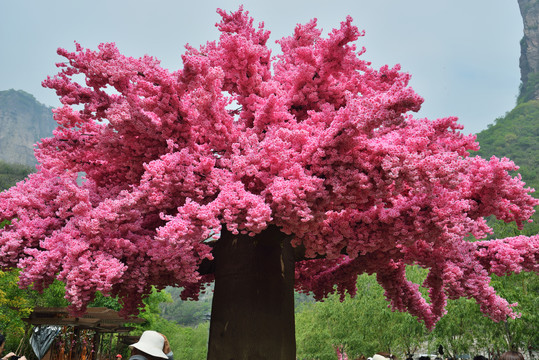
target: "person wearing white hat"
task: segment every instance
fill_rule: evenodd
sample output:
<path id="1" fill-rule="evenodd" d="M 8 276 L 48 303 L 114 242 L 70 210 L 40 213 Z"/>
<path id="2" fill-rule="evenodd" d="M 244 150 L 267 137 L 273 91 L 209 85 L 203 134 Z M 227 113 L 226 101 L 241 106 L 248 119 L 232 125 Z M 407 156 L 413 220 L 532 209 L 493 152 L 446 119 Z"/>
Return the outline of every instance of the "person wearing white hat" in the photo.
<path id="1" fill-rule="evenodd" d="M 165 338 L 159 333 L 155 331 L 150 330 L 144 331 L 139 340 L 139 341 L 129 346 L 131 348 L 131 352 L 132 356 L 128 360 L 147 360 L 168 359 L 167 354 L 165 354 L 163 350 L 165 343 Z"/>

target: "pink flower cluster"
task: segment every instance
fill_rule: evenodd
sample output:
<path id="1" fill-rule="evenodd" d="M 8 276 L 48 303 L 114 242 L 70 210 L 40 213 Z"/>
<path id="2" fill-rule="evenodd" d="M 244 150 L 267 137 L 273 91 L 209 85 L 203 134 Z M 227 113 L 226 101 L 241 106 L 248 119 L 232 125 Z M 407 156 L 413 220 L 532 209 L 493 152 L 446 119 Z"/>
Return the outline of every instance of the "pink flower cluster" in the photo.
<path id="1" fill-rule="evenodd" d="M 22 268 L 21 284 L 45 288 L 55 277 L 67 283 L 67 295 L 75 312 L 82 312 L 97 290 L 120 297 L 126 313 L 134 313 L 152 286 L 184 286 L 187 296 L 196 297 L 202 283 L 211 279 L 198 273 L 201 262 L 214 256 L 207 239 L 220 233 L 224 225 L 228 231 L 256 236 L 272 224 L 293 237 L 293 246 L 304 246 L 307 260 L 297 264 L 296 281 L 298 290 L 313 291 L 319 299 L 334 291 L 354 293 L 358 273 L 376 273 L 393 308 L 411 312 L 432 327 L 443 314 L 447 298 L 474 297 L 495 320 L 514 315 L 509 304 L 495 295 L 487 274 L 537 270 L 537 236 L 471 243 L 464 240 L 469 234 L 481 239 L 491 231 L 483 218 L 490 215 L 520 225 L 531 216 L 537 203 L 520 178 L 507 174 L 517 167 L 507 159 L 470 157 L 470 151 L 479 149 L 474 136 L 463 135 L 455 118 L 415 119 L 410 113 L 418 110 L 423 100 L 408 85 L 410 77 L 397 66 L 374 69 L 353 44 L 363 35 L 348 18 L 324 39 L 314 20 L 296 27 L 293 35 L 278 41 L 283 52 L 274 58 L 266 44 L 270 34 L 241 9 L 230 14 L 219 9 L 221 38 L 196 49 L 187 46 L 182 69 L 171 73 L 149 55 L 138 59 L 122 56 L 114 44 L 102 44 L 95 52 L 77 45 L 74 53 L 61 49 L 57 52 L 66 59 L 57 75 L 44 80 L 43 85 L 56 91 L 63 105 L 53 112 L 59 126 L 51 137 L 37 144 L 38 172 L 0 195 L 0 218 L 12 221 L 0 233 L 0 266 Z M 421 297 L 418 286 L 406 280 L 404 269 L 410 263 L 431 269 L 425 284 L 430 290 L 430 302 Z M 80 172 L 86 174 L 82 185 L 75 180 Z"/>

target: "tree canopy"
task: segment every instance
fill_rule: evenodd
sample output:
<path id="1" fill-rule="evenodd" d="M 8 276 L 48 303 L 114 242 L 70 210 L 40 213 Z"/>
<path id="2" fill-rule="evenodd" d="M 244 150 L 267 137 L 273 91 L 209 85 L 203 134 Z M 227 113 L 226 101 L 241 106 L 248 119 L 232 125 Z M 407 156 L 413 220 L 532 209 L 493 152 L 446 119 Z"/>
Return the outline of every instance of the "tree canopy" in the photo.
<path id="1" fill-rule="evenodd" d="M 63 105 L 53 112 L 58 125 L 53 137 L 41 140 L 36 150 L 39 171 L 0 195 L 0 220 L 11 220 L 0 232 L 0 265 L 21 268 L 20 283 L 41 289 L 57 278 L 64 281 L 73 312 L 81 313 L 97 291 L 119 297 L 125 313 L 136 312 L 154 284 L 160 288 L 170 285 L 184 287 L 183 297 L 196 298 L 202 284 L 213 279 L 199 271 L 202 262 L 213 260 L 211 237 L 226 231 L 255 237 L 272 226 L 292 239 L 292 245 L 302 253 L 296 266 L 296 289 L 313 292 L 318 299 L 335 292 L 355 294 L 357 274 L 375 274 L 393 308 L 410 312 L 431 328 L 441 318 L 448 298 L 471 297 L 496 321 L 515 315 L 510 304 L 495 294 L 488 275 L 537 270 L 538 235 L 472 242 L 465 240 L 471 235 L 481 240 L 491 231 L 484 218 L 491 215 L 520 226 L 530 217 L 537 202 L 520 179 L 507 173 L 516 167 L 509 159 L 472 157 L 469 152 L 479 149 L 474 136 L 462 134 L 456 118 L 416 119 L 409 113 L 419 110 L 423 99 L 407 85 L 411 77 L 397 66 L 374 69 L 354 43 L 363 35 L 352 23 L 350 16 L 325 38 L 314 20 L 297 26 L 293 34 L 278 41 L 283 52 L 274 58 L 266 44 L 270 34 L 241 9 L 230 14 L 219 9 L 221 38 L 197 49 L 187 46 L 182 69 L 170 73 L 153 57 L 132 58 L 122 55 L 114 44 L 101 44 L 95 52 L 77 44 L 74 52 L 58 49 L 65 62 L 58 64 L 60 72 L 42 83 L 57 92 Z M 430 270 L 424 284 L 429 289 L 430 303 L 421 296 L 418 285 L 406 279 L 405 266 L 412 263 Z M 84 184 L 76 184 L 79 172 L 86 173 Z"/>

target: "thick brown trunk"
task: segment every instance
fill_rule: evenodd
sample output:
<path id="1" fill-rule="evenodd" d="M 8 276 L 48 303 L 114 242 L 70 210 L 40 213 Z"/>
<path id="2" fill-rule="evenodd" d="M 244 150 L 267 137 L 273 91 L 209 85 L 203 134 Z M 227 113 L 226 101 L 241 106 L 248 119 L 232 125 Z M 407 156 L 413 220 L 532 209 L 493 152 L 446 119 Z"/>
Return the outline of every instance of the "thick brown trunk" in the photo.
<path id="1" fill-rule="evenodd" d="M 208 360 L 295 360 L 294 299 L 293 293 L 294 281 L 294 255 L 289 239 L 275 227 L 271 227 L 254 237 L 243 235 L 234 235 L 224 230 L 214 248 L 215 264 L 215 284 L 211 318 L 208 352 Z"/>

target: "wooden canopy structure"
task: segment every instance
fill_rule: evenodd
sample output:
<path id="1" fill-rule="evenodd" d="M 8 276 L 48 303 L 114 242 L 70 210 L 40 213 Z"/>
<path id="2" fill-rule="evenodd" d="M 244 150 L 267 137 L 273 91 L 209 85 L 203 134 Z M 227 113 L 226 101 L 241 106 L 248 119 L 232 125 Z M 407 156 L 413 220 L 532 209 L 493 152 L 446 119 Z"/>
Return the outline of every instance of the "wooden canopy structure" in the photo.
<path id="1" fill-rule="evenodd" d="M 134 317 L 127 319 L 119 315 L 117 311 L 109 309 L 104 307 L 88 308 L 86 313 L 80 317 L 75 317 L 70 314 L 67 308 L 63 307 L 36 307 L 29 317 L 22 320 L 33 326 L 46 325 L 71 326 L 75 328 L 92 330 L 98 333 L 120 333 L 132 331 L 133 327 L 126 327 L 125 324 L 132 323 L 144 323 L 146 320 Z"/>
<path id="2" fill-rule="evenodd" d="M 69 341 L 65 344 L 75 344 L 77 340 L 91 334 L 91 339 L 83 345 L 63 345 L 63 349 L 56 349 L 41 359 L 51 360 L 73 360 L 77 359 L 96 360 L 110 357 L 111 353 L 116 352 L 130 344 L 136 342 L 139 337 L 127 334 L 136 328 L 126 325 L 143 323 L 147 320 L 135 317 L 125 318 L 119 315 L 117 311 L 102 307 L 88 308 L 85 314 L 77 317 L 70 314 L 66 307 L 36 307 L 29 317 L 22 319 L 30 326 L 60 326 L 64 329 L 59 336 L 65 336 L 69 333 Z"/>

